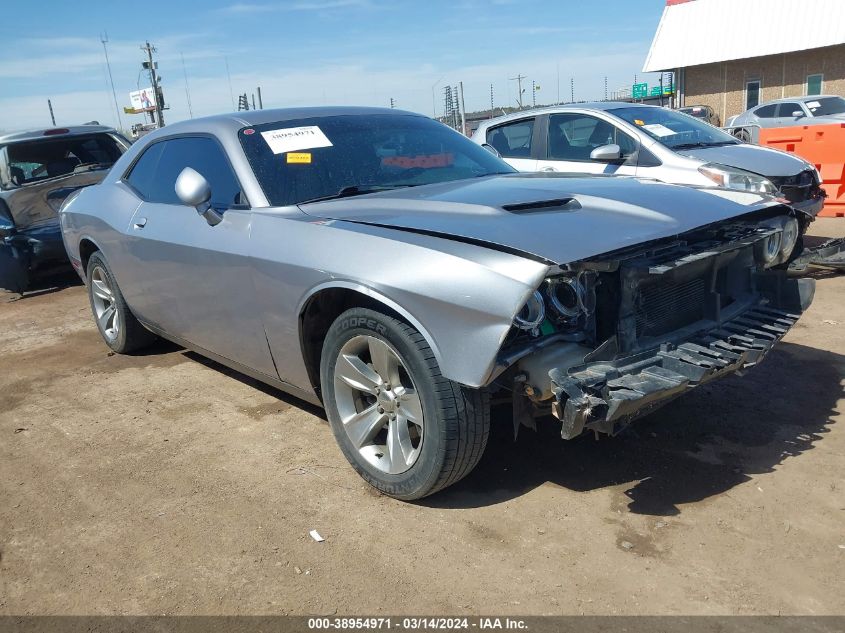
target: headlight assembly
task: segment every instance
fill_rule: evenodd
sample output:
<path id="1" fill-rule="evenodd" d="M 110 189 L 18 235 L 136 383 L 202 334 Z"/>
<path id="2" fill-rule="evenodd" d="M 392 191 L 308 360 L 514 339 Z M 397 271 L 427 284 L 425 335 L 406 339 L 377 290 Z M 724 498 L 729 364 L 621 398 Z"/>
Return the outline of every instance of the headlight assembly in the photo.
<path id="1" fill-rule="evenodd" d="M 768 267 L 788 261 L 798 241 L 800 230 L 798 221 L 792 217 L 779 217 L 768 220 L 760 226 L 764 229 L 772 229 L 776 231 L 755 245 L 755 253 L 758 260 Z"/>
<path id="2" fill-rule="evenodd" d="M 570 319 L 575 318 L 584 311 L 584 298 L 585 290 L 583 286 L 577 278 L 569 277 L 560 277 L 547 279 L 547 294 L 550 304 L 555 312 L 561 317 L 565 319 Z"/>
<path id="3" fill-rule="evenodd" d="M 518 328 L 526 331 L 535 332 L 538 330 L 545 319 L 545 307 L 542 295 L 539 291 L 535 291 L 514 318 L 514 325 Z"/>
<path id="4" fill-rule="evenodd" d="M 713 163 L 709 163 L 699 167 L 699 172 L 721 187 L 770 195 L 777 193 L 777 189 L 773 183 L 763 176 L 729 166 Z"/>
<path id="5" fill-rule="evenodd" d="M 767 267 L 778 263 L 781 255 L 781 248 L 782 230 L 777 230 L 755 244 L 755 251 L 758 261 L 762 262 Z"/>

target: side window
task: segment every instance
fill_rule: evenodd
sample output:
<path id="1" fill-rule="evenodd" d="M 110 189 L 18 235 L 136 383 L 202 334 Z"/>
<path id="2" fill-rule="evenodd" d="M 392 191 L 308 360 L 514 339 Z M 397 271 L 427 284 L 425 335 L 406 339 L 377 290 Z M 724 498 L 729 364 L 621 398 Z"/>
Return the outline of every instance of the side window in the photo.
<path id="1" fill-rule="evenodd" d="M 241 191 L 233 172 L 223 151 L 215 141 L 206 137 L 184 137 L 163 142 L 165 146 L 156 175 L 156 187 L 153 197 L 154 201 L 172 204 L 182 204 L 175 192 L 175 182 L 184 167 L 191 167 L 206 178 L 211 186 L 212 194 L 211 205 L 217 209 L 225 209 L 241 202 Z"/>
<path id="2" fill-rule="evenodd" d="M 155 175 L 164 145 L 161 141 L 150 146 L 145 150 L 132 168 L 125 180 L 145 199 L 150 199 L 155 179 Z"/>
<path id="3" fill-rule="evenodd" d="M 129 177 L 129 181 L 150 201 L 161 203 L 178 205 L 182 204 L 175 192 L 175 182 L 184 167 L 191 167 L 206 178 L 212 189 L 212 206 L 217 209 L 226 209 L 243 202 L 241 189 L 226 157 L 223 151 L 215 141 L 206 137 L 184 137 L 162 141 L 155 144 L 161 147 L 153 178 L 144 189 L 136 186 L 132 180 L 137 169 L 142 166 L 139 160 Z M 142 156 L 143 160 L 155 145 Z"/>
<path id="4" fill-rule="evenodd" d="M 487 143 L 494 147 L 502 157 L 519 158 L 529 158 L 531 154 L 531 148 L 534 126 L 534 118 L 530 118 L 503 125 L 487 131 Z"/>
<path id="5" fill-rule="evenodd" d="M 776 115 L 776 109 L 778 104 L 771 104 L 766 106 L 761 107 L 754 111 L 754 115 L 760 118 L 774 118 Z"/>
<path id="6" fill-rule="evenodd" d="M 793 117 L 793 112 L 799 111 L 803 114 L 803 110 L 799 104 L 794 102 L 785 102 L 778 105 L 777 117 Z"/>
<path id="7" fill-rule="evenodd" d="M 548 142 L 548 158 L 554 160 L 583 161 L 589 161 L 592 150 L 598 147 L 609 144 L 618 144 L 624 157 L 634 153 L 638 147 L 636 141 L 610 123 L 592 116 L 572 113 L 574 114 L 552 114 L 549 119 Z"/>

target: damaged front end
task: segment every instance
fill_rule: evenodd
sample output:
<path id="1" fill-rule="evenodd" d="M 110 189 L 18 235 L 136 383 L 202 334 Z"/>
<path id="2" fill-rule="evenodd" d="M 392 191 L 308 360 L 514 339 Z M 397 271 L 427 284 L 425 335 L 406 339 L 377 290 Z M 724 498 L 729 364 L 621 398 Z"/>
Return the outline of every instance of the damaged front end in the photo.
<path id="1" fill-rule="evenodd" d="M 784 270 L 796 246 L 799 228 L 790 210 L 778 209 L 701 228 L 673 239 L 647 244 L 561 267 L 559 274 L 551 275 L 515 321 L 513 334 L 500 353 L 497 384 L 512 382 L 515 425 L 535 426 L 535 418 L 552 413 L 561 423 L 562 438 L 572 439 L 586 430 L 612 435 L 628 424 L 696 386 L 754 366 L 790 328 L 813 300 L 814 280 L 789 278 Z"/>

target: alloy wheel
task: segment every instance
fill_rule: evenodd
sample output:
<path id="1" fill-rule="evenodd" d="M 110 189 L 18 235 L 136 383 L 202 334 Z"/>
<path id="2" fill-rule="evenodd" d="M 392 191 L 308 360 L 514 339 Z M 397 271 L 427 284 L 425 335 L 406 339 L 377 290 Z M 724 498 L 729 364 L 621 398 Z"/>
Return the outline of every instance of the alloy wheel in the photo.
<path id="1" fill-rule="evenodd" d="M 346 342 L 339 352 L 334 371 L 334 389 L 337 408 L 344 429 L 354 447 L 369 464 L 381 471 L 390 474 L 399 474 L 411 468 L 419 457 L 424 435 L 424 422 L 421 401 L 410 373 L 397 351 L 384 341 L 372 336 L 358 335 Z"/>
<path id="2" fill-rule="evenodd" d="M 91 274 L 91 285 L 92 301 L 96 320 L 105 338 L 109 341 L 115 341 L 119 334 L 121 325 L 119 312 L 117 309 L 114 291 L 111 286 L 108 276 L 103 268 L 95 265 Z"/>

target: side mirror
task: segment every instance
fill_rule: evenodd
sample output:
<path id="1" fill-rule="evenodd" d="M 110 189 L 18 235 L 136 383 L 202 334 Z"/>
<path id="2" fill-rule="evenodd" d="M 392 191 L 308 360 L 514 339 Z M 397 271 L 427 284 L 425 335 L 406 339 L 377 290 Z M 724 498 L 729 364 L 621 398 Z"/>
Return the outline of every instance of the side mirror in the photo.
<path id="1" fill-rule="evenodd" d="M 222 215 L 213 209 L 210 204 L 211 192 L 211 186 L 202 175 L 190 167 L 185 167 L 179 175 L 175 184 L 175 191 L 178 197 L 185 205 L 194 207 L 199 215 L 205 218 L 209 225 L 214 226 L 222 221 Z"/>
<path id="2" fill-rule="evenodd" d="M 497 149 L 491 145 L 487 143 L 485 143 L 481 146 L 496 156 L 500 158 L 501 158 L 501 155 Z"/>
<path id="3" fill-rule="evenodd" d="M 620 161 L 622 159 L 621 148 L 616 144 L 607 144 L 593 149 L 590 155 L 590 159 L 594 161 L 611 163 Z"/>
<path id="4" fill-rule="evenodd" d="M 799 110 L 797 110 L 792 112 L 792 117 L 797 118 L 805 117 L 803 111 Z"/>

